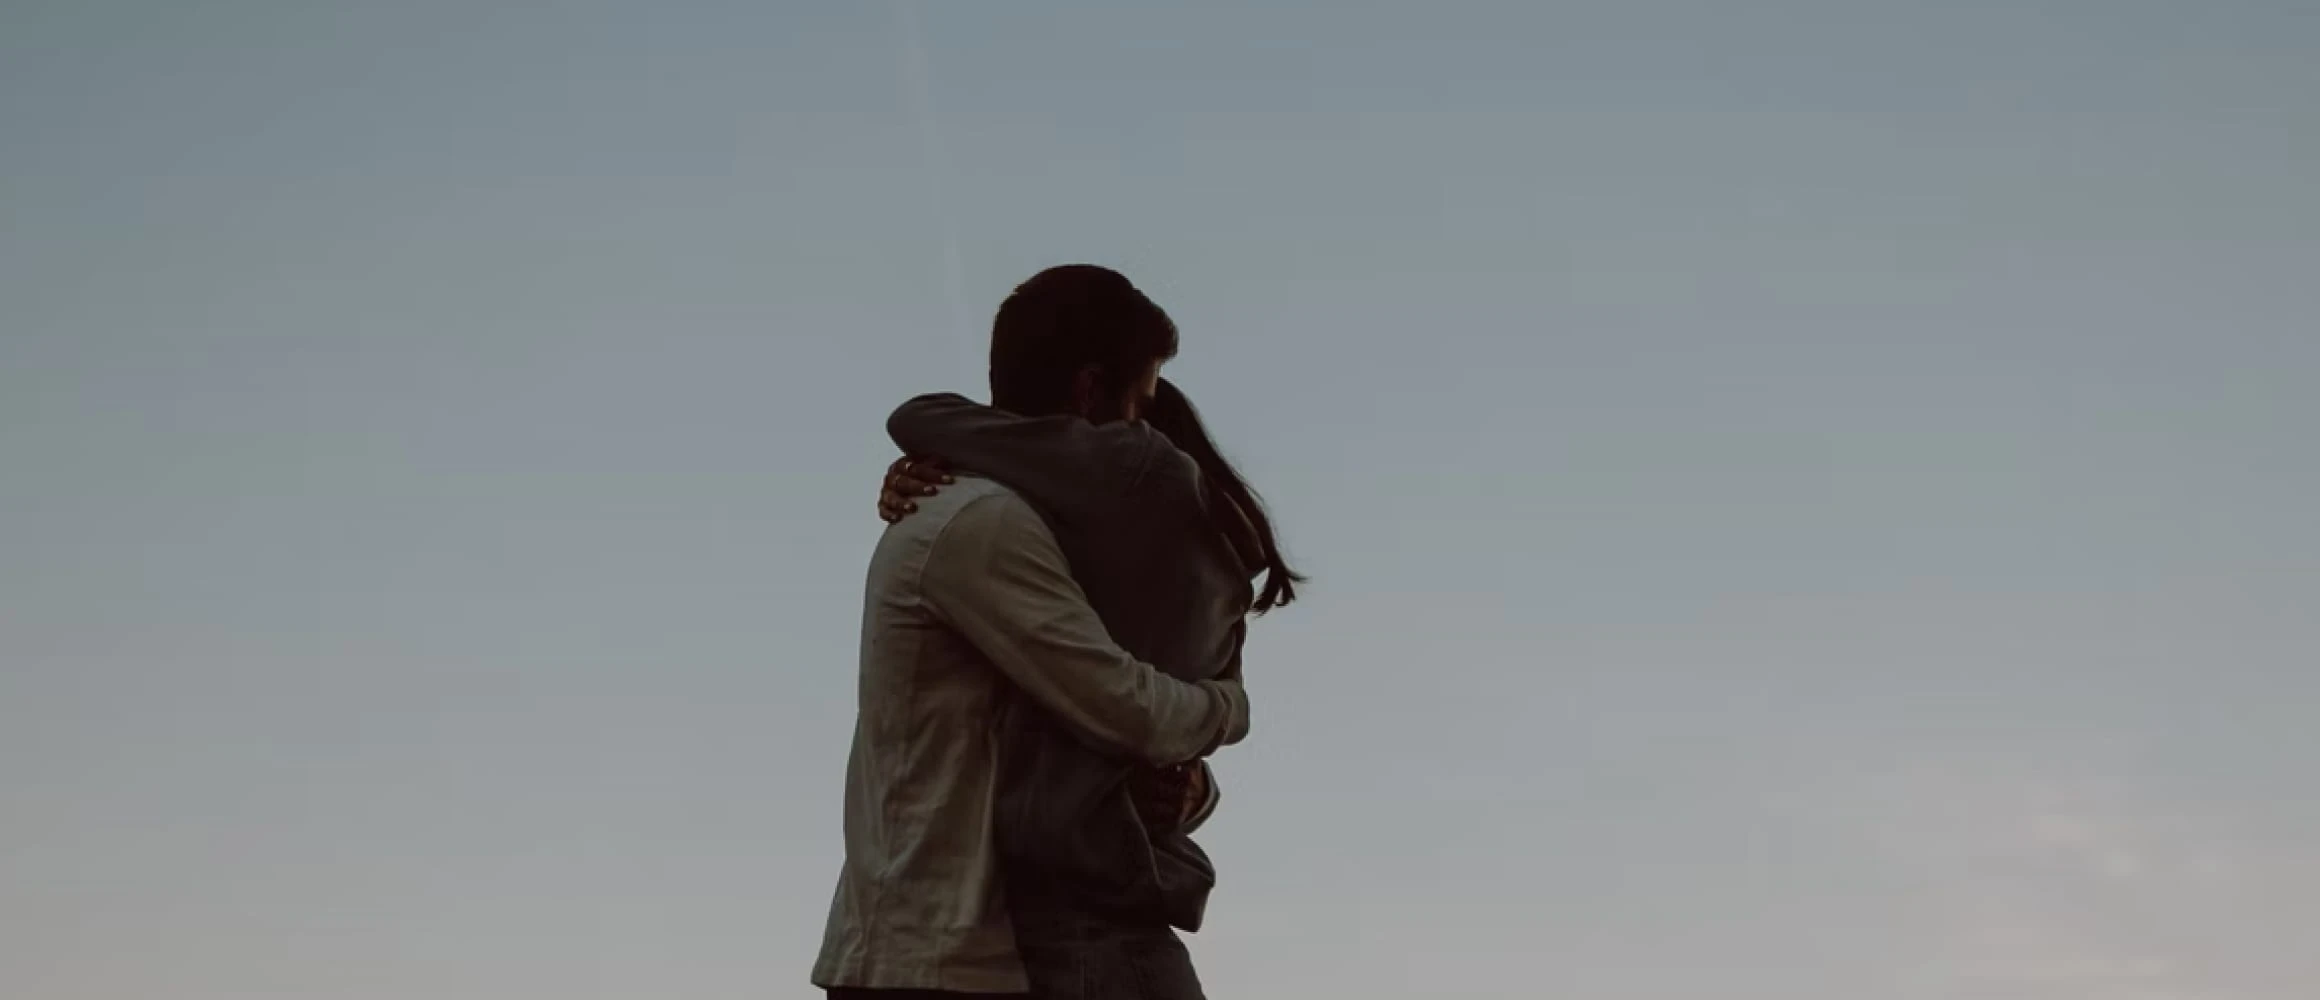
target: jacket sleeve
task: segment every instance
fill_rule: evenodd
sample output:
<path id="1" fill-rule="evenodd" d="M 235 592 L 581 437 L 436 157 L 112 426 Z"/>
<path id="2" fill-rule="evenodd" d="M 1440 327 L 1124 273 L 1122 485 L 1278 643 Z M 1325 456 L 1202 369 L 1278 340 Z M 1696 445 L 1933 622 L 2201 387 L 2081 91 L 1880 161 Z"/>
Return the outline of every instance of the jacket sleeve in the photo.
<path id="1" fill-rule="evenodd" d="M 1183 834 L 1189 835 L 1195 832 L 1209 820 L 1220 804 L 1222 796 L 1215 774 L 1205 759 L 1196 763 L 1201 772 L 1205 793 L 1201 802 L 1183 822 L 1180 829 Z M 1235 643 L 1229 664 L 1217 675 L 1217 680 L 1237 684 L 1242 683 L 1242 631 L 1245 627 L 1245 619 L 1235 624 Z"/>
<path id="2" fill-rule="evenodd" d="M 1005 484 L 1037 507 L 1065 518 L 1075 518 L 1094 505 L 1116 503 L 1121 496 L 1136 490 L 1155 462 L 1174 455 L 1176 449 L 1156 430 L 1140 422 L 1116 421 L 1098 425 L 1072 415 L 1023 417 L 952 394 L 929 394 L 906 401 L 889 416 L 887 429 L 895 444 L 906 454 L 934 458 Z"/>
<path id="3" fill-rule="evenodd" d="M 937 618 L 958 631 L 1022 691 L 1089 742 L 1158 766 L 1195 760 L 1247 735 L 1247 698 L 1238 680 L 1179 681 L 1134 658 L 1114 643 L 1069 572 L 1068 563 L 1049 529 L 1020 497 L 996 491 L 968 502 L 942 531 L 928 553 L 920 592 Z"/>

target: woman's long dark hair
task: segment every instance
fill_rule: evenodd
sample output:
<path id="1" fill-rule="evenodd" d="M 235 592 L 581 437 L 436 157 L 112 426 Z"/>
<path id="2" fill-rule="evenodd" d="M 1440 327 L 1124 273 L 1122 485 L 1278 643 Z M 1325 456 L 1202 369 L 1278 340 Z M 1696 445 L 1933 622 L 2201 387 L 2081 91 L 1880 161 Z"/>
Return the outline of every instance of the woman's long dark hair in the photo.
<path id="1" fill-rule="evenodd" d="M 1258 615 L 1293 602 L 1296 596 L 1295 585 L 1307 579 L 1287 566 L 1263 501 L 1218 450 L 1189 399 L 1172 382 L 1160 378 L 1146 421 L 1169 437 L 1178 448 L 1195 460 L 1207 485 L 1227 498 L 1247 520 L 1246 526 L 1228 523 L 1231 511 L 1212 511 L 1212 517 L 1219 519 L 1218 530 L 1231 538 L 1245 531 L 1253 531 L 1257 552 L 1252 554 L 1267 572 L 1253 603 L 1251 612 Z"/>

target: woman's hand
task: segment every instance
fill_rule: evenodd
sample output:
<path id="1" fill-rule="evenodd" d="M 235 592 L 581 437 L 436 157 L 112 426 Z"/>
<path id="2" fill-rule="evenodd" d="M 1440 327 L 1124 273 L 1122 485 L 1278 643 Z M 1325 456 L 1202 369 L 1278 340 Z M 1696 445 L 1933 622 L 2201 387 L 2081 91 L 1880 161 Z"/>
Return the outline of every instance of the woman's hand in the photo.
<path id="1" fill-rule="evenodd" d="M 877 511 L 881 520 L 894 524 L 917 510 L 914 498 L 934 495 L 940 486 L 956 482 L 947 467 L 938 460 L 905 456 L 896 460 L 890 467 L 883 481 L 877 504 Z"/>

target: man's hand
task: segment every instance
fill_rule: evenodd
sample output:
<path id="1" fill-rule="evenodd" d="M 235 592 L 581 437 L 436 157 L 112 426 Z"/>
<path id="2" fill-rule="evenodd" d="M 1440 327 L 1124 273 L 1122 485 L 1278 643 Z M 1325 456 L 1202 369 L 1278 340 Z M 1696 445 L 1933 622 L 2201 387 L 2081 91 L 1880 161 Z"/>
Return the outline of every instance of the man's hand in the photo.
<path id="1" fill-rule="evenodd" d="M 891 465 L 883 481 L 876 509 L 881 520 L 891 523 L 897 522 L 917 510 L 914 498 L 935 495 L 938 487 L 955 481 L 945 465 L 938 460 L 906 457 L 898 459 Z"/>

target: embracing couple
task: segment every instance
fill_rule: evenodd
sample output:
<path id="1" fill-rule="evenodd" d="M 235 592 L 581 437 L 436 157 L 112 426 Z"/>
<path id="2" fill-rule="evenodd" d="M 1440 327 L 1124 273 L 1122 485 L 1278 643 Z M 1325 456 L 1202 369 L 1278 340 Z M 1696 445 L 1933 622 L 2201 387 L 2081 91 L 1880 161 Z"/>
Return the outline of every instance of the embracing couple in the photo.
<path id="1" fill-rule="evenodd" d="M 1118 272 L 1076 264 L 1045 270 L 1017 288 L 996 311 L 990 353 L 990 407 L 953 395 L 919 396 L 894 411 L 887 428 L 905 457 L 889 470 L 878 509 L 890 523 L 871 557 L 862 619 L 857 722 L 845 779 L 844 861 L 812 980 L 836 1000 L 1014 995 L 1056 1000 L 1202 1000 L 1202 988 L 1176 931 L 1197 931 L 1215 872 L 1190 836 L 1215 808 L 1219 793 L 1204 758 L 1247 734 L 1249 713 L 1239 662 L 1247 617 L 1290 602 L 1300 577 L 1285 565 L 1260 500 L 1211 443 L 1189 401 L 1158 372 L 1179 348 L 1174 322 Z"/>

